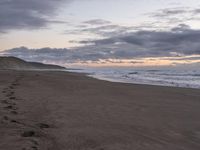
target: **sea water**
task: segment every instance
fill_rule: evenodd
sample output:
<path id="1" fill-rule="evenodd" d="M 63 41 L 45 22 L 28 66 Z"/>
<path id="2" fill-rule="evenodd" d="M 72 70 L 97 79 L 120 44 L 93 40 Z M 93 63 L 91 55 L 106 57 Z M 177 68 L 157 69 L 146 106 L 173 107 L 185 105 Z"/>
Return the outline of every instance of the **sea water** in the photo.
<path id="1" fill-rule="evenodd" d="M 122 68 L 83 68 L 79 70 L 71 70 L 74 72 L 78 72 L 87 73 L 88 75 L 89 76 L 103 80 L 105 80 L 115 82 L 131 83 L 140 84 L 156 85 L 167 86 L 181 87 L 192 88 L 196 88 L 200 89 L 200 70 L 194 70 L 174 69 L 142 69 Z"/>

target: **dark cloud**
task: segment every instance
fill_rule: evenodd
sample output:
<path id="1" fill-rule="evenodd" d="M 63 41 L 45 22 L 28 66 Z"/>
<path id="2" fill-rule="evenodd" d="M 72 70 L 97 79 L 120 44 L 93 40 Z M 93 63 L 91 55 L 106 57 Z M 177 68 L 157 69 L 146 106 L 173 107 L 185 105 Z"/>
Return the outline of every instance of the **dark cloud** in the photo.
<path id="1" fill-rule="evenodd" d="M 21 58 L 28 61 L 32 61 L 43 62 L 48 61 L 54 63 L 54 62 L 58 64 L 73 63 L 79 61 L 86 61 L 90 60 L 94 61 L 99 59 L 104 58 L 103 54 L 104 56 L 107 52 L 108 51 L 104 50 L 98 52 L 92 51 L 89 49 L 81 49 L 71 50 L 64 48 L 63 49 L 49 48 L 33 49 L 29 49 L 25 47 L 18 47 L 20 48 L 15 48 L 1 52 L 0 51 L 0 55 L 7 56 L 13 56 Z M 109 58 L 107 57 L 105 57 L 105 58 Z"/>
<path id="2" fill-rule="evenodd" d="M 152 51 L 160 51 L 164 53 L 169 52 L 175 52 L 185 54 L 200 54 L 200 47 L 199 49 L 200 43 L 200 30 L 185 29 L 181 30 L 177 30 L 171 29 L 173 30 L 169 32 L 155 31 L 141 31 L 122 37 L 120 37 L 120 41 L 121 40 L 131 44 L 136 45 L 142 48 L 143 49 L 149 49 Z"/>
<path id="3" fill-rule="evenodd" d="M 177 27 L 172 29 L 169 31 L 140 31 L 124 34 L 126 35 L 117 36 L 110 38 L 100 40 L 88 41 L 81 41 L 84 43 L 93 45 L 98 47 L 103 46 L 105 47 L 106 45 L 109 47 L 113 46 L 117 49 L 122 49 L 122 51 L 117 51 L 116 55 L 126 57 L 125 55 L 134 57 L 135 56 L 140 56 L 142 57 L 146 55 L 151 56 L 170 56 L 172 52 L 179 53 L 185 55 L 200 54 L 200 30 L 195 30 L 188 28 L 190 27 L 184 24 L 182 24 Z M 126 52 L 126 49 L 128 49 L 128 52 Z"/>
<path id="4" fill-rule="evenodd" d="M 189 30 L 190 28 L 190 26 L 186 24 L 179 24 L 178 26 L 171 29 L 171 31 L 178 31 Z"/>
<path id="5" fill-rule="evenodd" d="M 195 9 L 191 12 L 195 15 L 196 15 L 200 14 L 200 9 L 198 8 L 199 9 Z"/>
<path id="6" fill-rule="evenodd" d="M 58 64 L 81 62 L 94 61 L 110 59 L 127 59 L 151 57 L 176 57 L 179 59 L 180 56 L 187 56 L 200 55 L 200 30 L 195 30 L 184 24 L 180 24 L 179 26 L 168 31 L 150 31 L 144 30 L 133 32 L 128 32 L 124 34 L 98 40 L 85 40 L 80 43 L 85 44 L 85 46 L 74 48 L 73 50 L 67 49 L 54 49 L 50 48 L 34 49 L 29 49 L 24 47 L 11 49 L 0 53 L 2 55 L 9 55 L 18 57 L 22 58 L 26 60 L 33 61 L 45 62 L 47 60 L 50 62 L 54 62 Z M 195 58 L 189 58 L 188 56 L 188 60 L 194 60 Z M 187 58 L 183 59 L 187 61 Z M 198 57 L 195 59 L 200 59 Z"/>
<path id="7" fill-rule="evenodd" d="M 52 23 L 61 23 L 51 18 L 57 14 L 55 13 L 58 8 L 58 6 L 64 2 L 68 2 L 71 0 L 1 0 L 0 3 L 0 32 L 4 32 L 13 29 L 34 29 L 44 27 L 49 24 Z"/>

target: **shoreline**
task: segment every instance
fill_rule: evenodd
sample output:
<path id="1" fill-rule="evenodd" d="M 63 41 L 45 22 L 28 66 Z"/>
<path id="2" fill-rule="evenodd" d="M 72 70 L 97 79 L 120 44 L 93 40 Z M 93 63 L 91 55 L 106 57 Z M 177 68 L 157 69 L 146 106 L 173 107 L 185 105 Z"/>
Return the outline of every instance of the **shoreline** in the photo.
<path id="1" fill-rule="evenodd" d="M 200 90 L 200 88 L 188 87 L 175 86 L 174 84 L 174 86 L 166 85 L 152 84 L 148 83 L 150 84 L 144 83 L 128 82 L 121 80 L 110 79 L 105 77 L 97 77 L 96 75 L 96 77 L 92 75 L 87 75 L 86 73 L 87 78 L 88 77 L 102 81 L 105 81 L 113 83 L 128 84 L 136 85 L 137 87 L 137 85 L 150 86 L 163 87 L 172 88 L 176 88 L 189 89 Z"/>
<path id="2" fill-rule="evenodd" d="M 33 70 L 35 69 L 32 69 L 28 70 L 0 70 L 1 71 L 10 71 L 27 72 L 51 72 L 49 73 L 53 72 L 57 72 L 70 73 L 83 76 L 93 79 L 99 80 L 100 81 L 104 81 L 112 83 L 127 84 L 138 86 L 142 85 L 143 86 L 152 86 L 161 87 L 172 88 L 189 89 L 200 90 L 200 88 L 188 87 L 174 86 L 170 85 L 166 85 L 162 84 L 164 85 L 145 83 L 137 83 L 125 81 L 121 79 L 121 80 L 114 79 L 103 77 L 98 76 L 100 77 L 97 76 L 99 75 L 93 75 L 89 73 L 85 72 L 76 72 L 70 71 L 67 69 L 62 70 L 58 69 L 57 70 L 47 69 L 37 69 Z M 73 69 L 76 70 L 82 70 L 80 69 Z"/>
<path id="3" fill-rule="evenodd" d="M 0 71 L 0 101 L 1 105 L 0 110 L 0 149 L 9 150 L 41 149 L 44 150 L 64 150 L 68 149 L 75 150 L 131 150 L 135 149 L 142 150 L 189 150 L 198 150 L 200 147 L 199 143 L 200 141 L 200 124 L 199 120 L 200 110 L 200 94 L 199 89 L 182 88 L 124 83 L 118 83 L 101 80 L 85 76 L 84 74 L 59 71 L 47 71 L 43 72 L 37 71 L 10 71 Z"/>
<path id="4" fill-rule="evenodd" d="M 69 70 L 70 72 L 81 73 L 85 73 L 90 77 L 92 77 L 97 79 L 109 81 L 113 82 L 124 83 L 137 84 L 148 85 L 152 85 L 170 87 L 190 88 L 195 89 L 200 89 L 200 77 L 198 73 L 196 75 L 196 71 L 191 71 L 191 69 L 188 73 L 182 72 L 184 71 L 179 71 L 175 73 L 172 73 L 172 70 L 145 70 L 124 70 L 120 71 L 117 69 L 109 70 L 105 69 L 99 70 L 91 69 L 78 71 Z"/>
<path id="5" fill-rule="evenodd" d="M 158 84 L 154 83 L 156 84 L 150 83 L 140 83 L 136 82 L 126 81 L 122 79 L 118 80 L 120 79 L 112 79 L 108 77 L 106 77 L 99 75 L 95 74 L 97 75 L 90 74 L 92 73 L 78 72 L 73 72 L 73 69 L 72 71 L 70 70 L 65 69 L 67 70 L 62 72 L 67 72 L 84 75 L 90 78 L 96 79 L 102 81 L 107 81 L 113 83 L 129 84 L 137 85 L 152 86 L 164 87 L 173 88 L 178 88 L 189 89 L 193 89 L 200 90 L 200 88 L 196 87 L 188 87 L 182 86 L 172 85 Z"/>

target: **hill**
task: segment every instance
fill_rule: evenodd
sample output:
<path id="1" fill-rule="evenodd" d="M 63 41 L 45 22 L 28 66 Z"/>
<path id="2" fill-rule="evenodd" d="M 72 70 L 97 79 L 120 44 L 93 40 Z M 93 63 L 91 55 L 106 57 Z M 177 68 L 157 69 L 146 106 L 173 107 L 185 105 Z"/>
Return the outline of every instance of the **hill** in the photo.
<path id="1" fill-rule="evenodd" d="M 49 70 L 58 69 L 65 69 L 65 68 L 60 66 L 54 65 L 46 64 L 35 62 L 28 62 L 18 58 L 14 57 L 0 57 L 0 69 L 8 69 L 21 70 L 25 70 L 42 69 L 51 69 Z"/>

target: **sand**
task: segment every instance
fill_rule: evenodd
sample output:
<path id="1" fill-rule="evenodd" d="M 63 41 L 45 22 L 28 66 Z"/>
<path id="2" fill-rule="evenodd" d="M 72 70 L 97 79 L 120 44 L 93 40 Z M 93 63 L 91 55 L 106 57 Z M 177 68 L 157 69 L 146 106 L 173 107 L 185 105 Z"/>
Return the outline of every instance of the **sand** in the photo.
<path id="1" fill-rule="evenodd" d="M 0 150 L 200 150 L 200 90 L 196 89 L 176 88 L 155 86 L 114 83 L 95 79 L 87 77 L 81 74 L 62 72 L 10 71 L 0 71 Z"/>

